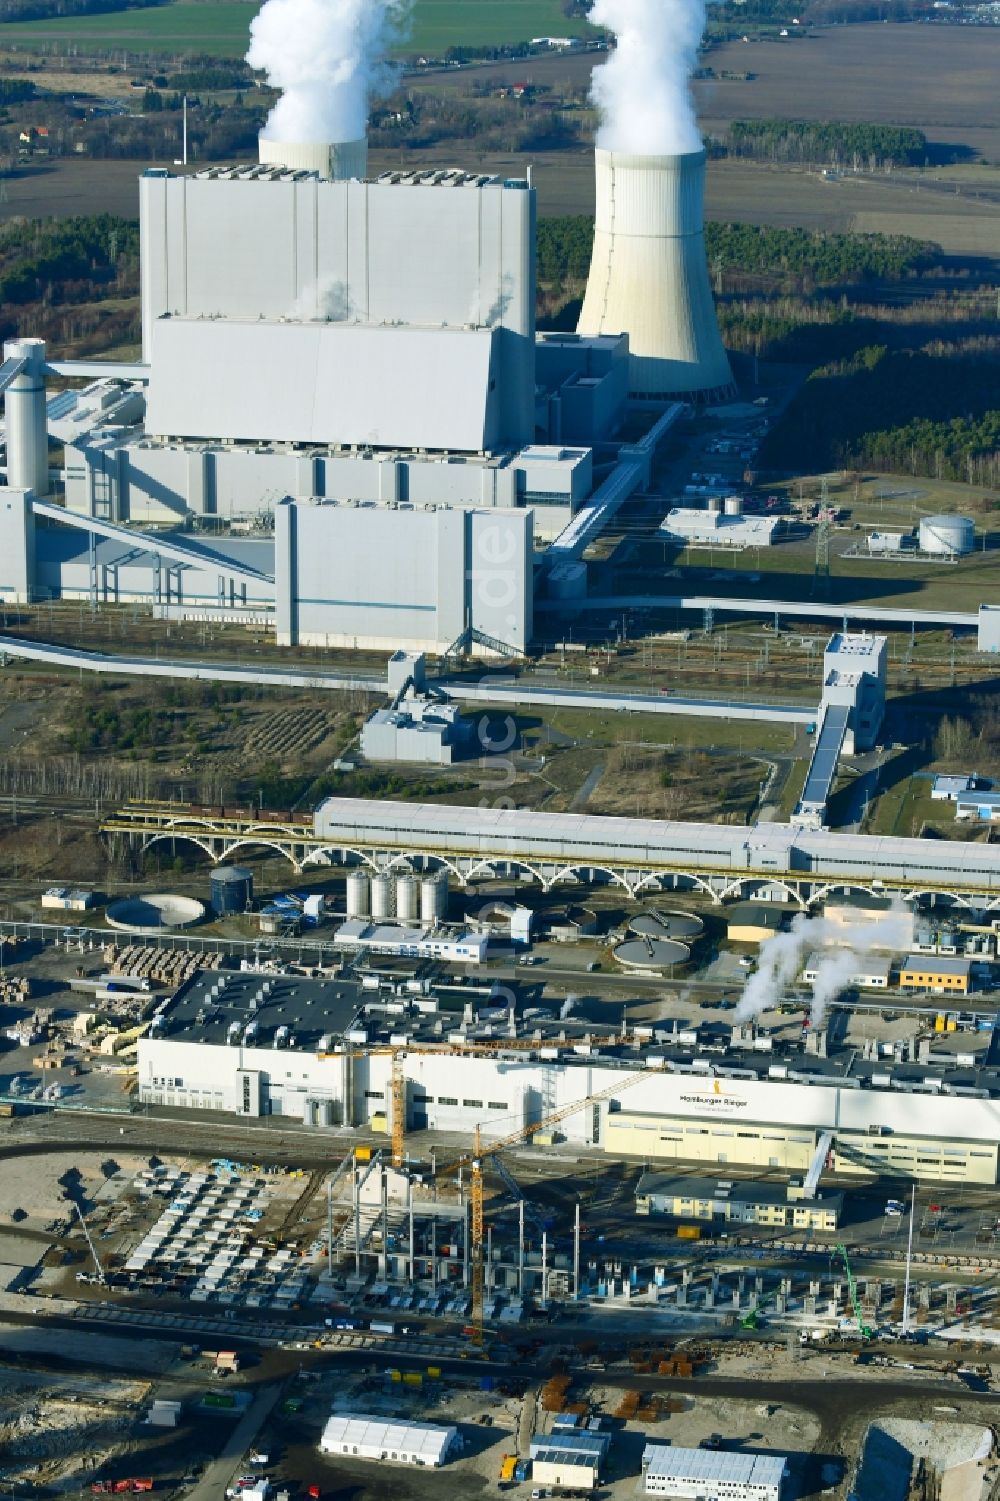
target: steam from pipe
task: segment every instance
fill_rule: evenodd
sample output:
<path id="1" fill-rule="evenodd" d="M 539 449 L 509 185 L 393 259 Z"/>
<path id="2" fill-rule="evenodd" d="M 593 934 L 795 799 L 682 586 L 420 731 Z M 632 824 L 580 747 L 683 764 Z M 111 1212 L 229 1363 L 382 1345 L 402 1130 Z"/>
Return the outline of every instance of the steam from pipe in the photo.
<path id="1" fill-rule="evenodd" d="M 252 68 L 264 71 L 270 84 L 283 92 L 268 118 L 262 133 L 268 139 L 290 143 L 344 143 L 365 137 L 369 99 L 391 87 L 394 73 L 385 56 L 404 31 L 410 0 L 267 0 L 250 26 L 251 43 L 245 59 Z"/>
<path id="2" fill-rule="evenodd" d="M 706 0 L 592 0 L 590 21 L 613 32 L 617 40 L 616 48 L 606 63 L 594 71 L 591 93 L 602 120 L 596 145 L 610 151 L 643 155 L 677 155 L 698 152 L 702 145 L 689 86 L 706 20 Z"/>
<path id="3" fill-rule="evenodd" d="M 758 967 L 749 980 L 734 1015 L 737 1022 L 756 1018 L 765 1010 L 780 1003 L 784 991 L 794 982 L 808 953 L 829 945 L 831 951 L 818 960 L 810 1018 L 812 1027 L 820 1026 L 830 1005 L 849 984 L 863 957 L 877 951 L 902 951 L 910 948 L 913 935 L 913 915 L 901 902 L 873 917 L 849 917 L 797 914 L 788 931 L 776 934 L 761 946 Z"/>

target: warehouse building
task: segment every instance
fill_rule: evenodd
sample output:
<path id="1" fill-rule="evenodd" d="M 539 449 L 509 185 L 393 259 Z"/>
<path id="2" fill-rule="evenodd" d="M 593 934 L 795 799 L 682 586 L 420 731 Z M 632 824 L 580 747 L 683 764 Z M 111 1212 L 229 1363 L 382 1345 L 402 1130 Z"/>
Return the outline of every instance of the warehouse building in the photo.
<path id="1" fill-rule="evenodd" d="M 413 1421 L 393 1421 L 377 1416 L 360 1414 L 354 1415 L 333 1414 L 326 1423 L 320 1441 L 320 1451 L 329 1455 L 354 1457 L 366 1460 L 439 1468 L 461 1451 L 462 1441 L 456 1427 L 444 1427 Z"/>
<path id="2" fill-rule="evenodd" d="M 926 954 L 912 954 L 901 964 L 899 982 L 903 990 L 928 991 L 933 994 L 950 994 L 967 995 L 971 988 L 971 959 L 963 957 L 930 956 Z"/>
<path id="3" fill-rule="evenodd" d="M 893 966 L 890 956 L 867 954 L 855 956 L 857 966 L 845 982 L 849 985 L 861 989 L 885 990 L 889 988 Z M 810 955 L 803 968 L 802 979 L 806 984 L 814 984 L 819 974 L 821 966 L 828 964 L 839 951 L 827 949 Z"/>
<path id="4" fill-rule="evenodd" d="M 955 797 L 955 818 L 960 821 L 994 822 L 1000 819 L 1000 792 L 980 790 L 960 793 Z"/>
<path id="5" fill-rule="evenodd" d="M 788 1474 L 788 1460 L 782 1455 L 687 1448 L 650 1444 L 644 1450 L 643 1463 L 646 1494 L 676 1498 L 680 1501 L 781 1501 Z"/>
<path id="6" fill-rule="evenodd" d="M 788 926 L 795 909 L 769 902 L 748 901 L 734 903 L 726 909 L 727 936 L 731 942 L 760 945 Z"/>
<path id="7" fill-rule="evenodd" d="M 646 1216 L 665 1215 L 680 1219 L 785 1228 L 832 1231 L 838 1228 L 843 1206 L 843 1195 L 825 1193 L 822 1198 L 806 1199 L 780 1184 L 693 1177 L 678 1177 L 647 1171 L 640 1179 L 635 1190 L 636 1214 Z"/>

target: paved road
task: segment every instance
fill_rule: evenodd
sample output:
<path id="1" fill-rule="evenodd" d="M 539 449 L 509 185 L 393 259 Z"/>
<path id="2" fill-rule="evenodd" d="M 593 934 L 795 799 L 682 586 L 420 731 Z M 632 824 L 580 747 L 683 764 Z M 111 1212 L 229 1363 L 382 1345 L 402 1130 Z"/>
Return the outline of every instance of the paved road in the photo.
<path id="1" fill-rule="evenodd" d="M 243 1457 L 247 1453 L 274 1407 L 282 1390 L 281 1383 L 275 1383 L 260 1390 L 243 1417 L 229 1435 L 217 1457 L 209 1463 L 196 1485 L 188 1491 L 187 1501 L 221 1501 L 237 1470 Z"/>

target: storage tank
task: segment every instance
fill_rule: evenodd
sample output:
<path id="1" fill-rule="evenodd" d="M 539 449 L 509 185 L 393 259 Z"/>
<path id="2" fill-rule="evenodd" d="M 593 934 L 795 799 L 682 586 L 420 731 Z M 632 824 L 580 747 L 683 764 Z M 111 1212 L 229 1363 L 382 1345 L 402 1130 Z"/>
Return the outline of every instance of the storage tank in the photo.
<path id="1" fill-rule="evenodd" d="M 629 393 L 634 397 L 659 400 L 676 396 L 714 398 L 730 395 L 735 387 L 718 328 L 706 260 L 703 207 L 706 156 L 704 150 L 674 155 L 642 155 L 599 148 L 596 152 L 596 205 L 593 256 L 577 332 L 585 336 L 629 334 Z"/>
<path id="2" fill-rule="evenodd" d="M 251 870 L 241 865 L 219 866 L 210 874 L 210 905 L 217 916 L 245 913 L 252 904 L 253 894 L 253 876 Z"/>
<path id="3" fill-rule="evenodd" d="M 740 516 L 742 513 L 742 499 L 738 496 L 730 496 L 725 499 L 724 507 L 726 516 Z"/>
<path id="4" fill-rule="evenodd" d="M 921 551 L 938 556 L 963 556 L 973 551 L 975 540 L 975 527 L 972 518 L 956 515 L 936 515 L 921 519 L 919 527 L 919 546 Z"/>
<path id="5" fill-rule="evenodd" d="M 444 920 L 447 915 L 449 895 L 447 873 L 441 871 L 423 878 L 420 887 L 420 921 L 428 926 Z"/>
<path id="6" fill-rule="evenodd" d="M 396 915 L 398 920 L 402 922 L 416 922 L 418 918 L 419 900 L 419 890 L 417 881 L 412 875 L 406 874 L 398 877 L 396 883 Z"/>
<path id="7" fill-rule="evenodd" d="M 346 884 L 346 910 L 348 919 L 364 918 L 370 915 L 371 907 L 370 881 L 367 873 L 363 871 L 354 871 L 348 874 Z"/>
<path id="8" fill-rule="evenodd" d="M 383 873 L 374 876 L 371 881 L 371 917 L 378 922 L 393 918 L 394 914 L 395 881 L 392 875 Z"/>

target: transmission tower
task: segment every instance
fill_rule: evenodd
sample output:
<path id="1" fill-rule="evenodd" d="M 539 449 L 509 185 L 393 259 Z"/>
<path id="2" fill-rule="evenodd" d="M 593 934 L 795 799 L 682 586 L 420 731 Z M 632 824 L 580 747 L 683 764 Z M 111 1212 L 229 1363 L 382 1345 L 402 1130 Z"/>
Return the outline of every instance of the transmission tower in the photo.
<path id="1" fill-rule="evenodd" d="M 830 575 L 830 544 L 831 524 L 828 519 L 822 517 L 817 526 L 813 594 L 825 596 L 829 595 Z"/>

